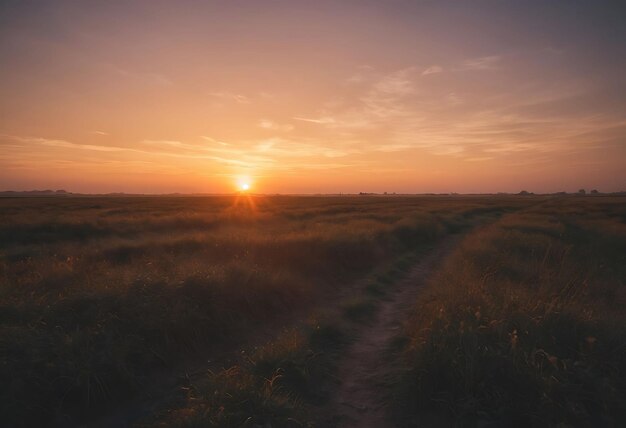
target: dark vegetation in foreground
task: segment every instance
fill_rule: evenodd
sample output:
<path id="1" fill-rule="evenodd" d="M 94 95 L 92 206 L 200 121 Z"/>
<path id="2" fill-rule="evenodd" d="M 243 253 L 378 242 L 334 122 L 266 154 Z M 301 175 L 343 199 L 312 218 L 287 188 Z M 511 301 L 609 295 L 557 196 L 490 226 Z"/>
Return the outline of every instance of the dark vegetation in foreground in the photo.
<path id="1" fill-rule="evenodd" d="M 490 226 L 470 233 L 433 279 L 417 303 L 414 315 L 405 328 L 410 339 L 404 357 L 408 367 L 397 383 L 394 413 L 400 426 L 623 426 L 626 421 L 626 267 L 626 199 L 617 197 L 608 198 L 560 198 L 507 215 Z"/>
<path id="2" fill-rule="evenodd" d="M 370 325 L 382 299 L 394 291 L 395 283 L 403 278 L 421 255 L 421 251 L 407 253 L 389 264 L 384 265 L 363 280 L 349 287 L 349 292 L 333 302 L 327 301 L 304 322 L 279 334 L 261 348 L 253 348 L 249 354 L 244 352 L 236 362 L 216 372 L 209 371 L 202 377 L 190 381 L 186 391 L 185 400 L 138 426 L 143 427 L 204 427 L 208 426 L 231 427 L 251 426 L 292 427 L 333 427 L 342 421 L 341 417 L 334 413 L 328 400 L 343 380 L 338 378 L 337 365 L 344 351 L 361 329 Z"/>
<path id="3" fill-rule="evenodd" d="M 261 326 L 304 315 L 315 305 L 322 305 L 336 290 L 449 233 L 536 202 L 539 198 L 499 197 L 412 197 L 402 198 L 228 197 L 116 198 L 0 199 L 0 413 L 6 426 L 56 425 L 69 426 L 92 420 L 143 391 L 151 376 L 176 367 L 186 360 L 209 355 L 239 346 Z M 280 345 L 268 345 L 249 358 L 254 364 L 215 374 L 205 381 L 224 386 L 201 399 L 203 388 L 190 389 L 190 400 L 206 408 L 198 414 L 196 404 L 178 414 L 180 425 L 193 425 L 193 419 L 225 426 L 240 426 L 252 417 L 271 420 L 284 412 L 286 425 L 301 413 L 303 402 L 324 397 L 306 379 L 324 378 L 315 374 L 328 371 L 323 349 L 336 349 L 343 335 L 336 328 L 312 322 L 302 331 L 296 331 Z M 368 302 L 356 303 L 345 312 L 356 320 L 368 315 Z M 227 405 L 238 393 L 244 396 L 249 409 Z M 371 294 L 381 293 L 380 284 L 371 285 Z"/>

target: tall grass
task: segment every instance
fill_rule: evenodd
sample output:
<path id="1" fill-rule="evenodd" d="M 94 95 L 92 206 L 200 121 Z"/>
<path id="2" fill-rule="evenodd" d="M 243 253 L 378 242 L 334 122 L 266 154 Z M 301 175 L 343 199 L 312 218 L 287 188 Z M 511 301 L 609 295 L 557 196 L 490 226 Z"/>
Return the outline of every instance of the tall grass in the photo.
<path id="1" fill-rule="evenodd" d="M 151 374 L 174 367 L 186 359 L 239 345 L 261 325 L 293 318 L 324 302 L 337 288 L 358 278 L 400 254 L 434 240 L 453 229 L 470 225 L 478 215 L 497 214 L 529 203 L 518 198 L 333 198 L 257 197 L 235 201 L 231 198 L 112 198 L 0 199 L 0 413 L 9 426 L 44 425 L 68 426 L 92 419 L 98 414 L 140 392 Z"/>
<path id="2" fill-rule="evenodd" d="M 623 198 L 563 198 L 505 216 L 499 222 L 470 234 L 440 270 L 420 299 L 406 328 L 411 343 L 405 353 L 407 370 L 398 383 L 395 412 L 401 426 L 619 426 L 626 421 L 626 316 L 622 310 L 626 301 L 626 242 L 625 205 Z"/>
<path id="3" fill-rule="evenodd" d="M 156 420 L 148 421 L 146 426 L 198 427 L 209 426 L 234 428 L 244 426 L 301 427 L 312 427 L 316 417 L 310 410 L 310 404 L 323 404 L 329 395 L 334 375 L 332 361 L 338 357 L 338 353 L 347 340 L 337 324 L 319 323 L 312 319 L 305 328 L 285 331 L 269 343 L 242 357 L 238 363 L 216 372 L 209 372 L 188 385 L 184 405 L 159 416 Z"/>

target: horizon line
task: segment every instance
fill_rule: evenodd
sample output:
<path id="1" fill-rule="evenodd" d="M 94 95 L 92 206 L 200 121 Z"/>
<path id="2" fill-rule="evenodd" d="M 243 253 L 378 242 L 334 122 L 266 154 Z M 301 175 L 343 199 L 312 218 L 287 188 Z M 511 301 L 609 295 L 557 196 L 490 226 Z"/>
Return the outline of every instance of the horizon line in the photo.
<path id="1" fill-rule="evenodd" d="M 425 192 L 417 193 L 395 192 L 358 192 L 354 193 L 348 192 L 325 193 L 321 192 L 313 193 L 285 193 L 273 192 L 267 193 L 245 192 L 225 192 L 221 193 L 211 192 L 194 192 L 186 193 L 180 192 L 158 193 L 139 193 L 117 192 L 95 193 L 73 192 L 62 190 L 53 190 L 49 189 L 41 190 L 0 190 L 0 197 L 14 196 L 15 194 L 25 196 L 69 197 L 96 196 L 124 196 L 128 197 L 141 196 L 157 197 L 162 196 L 235 196 L 239 195 L 258 196 L 465 196 L 488 195 L 534 196 L 559 195 L 617 195 L 626 194 L 626 190 L 607 192 L 602 192 L 595 189 L 589 190 L 580 188 L 578 191 L 535 192 L 522 190 L 518 192 L 507 192 L 503 191 L 491 192 L 475 192 L 463 193 L 451 191 L 452 192 Z M 580 191 L 584 189 L 584 193 Z"/>

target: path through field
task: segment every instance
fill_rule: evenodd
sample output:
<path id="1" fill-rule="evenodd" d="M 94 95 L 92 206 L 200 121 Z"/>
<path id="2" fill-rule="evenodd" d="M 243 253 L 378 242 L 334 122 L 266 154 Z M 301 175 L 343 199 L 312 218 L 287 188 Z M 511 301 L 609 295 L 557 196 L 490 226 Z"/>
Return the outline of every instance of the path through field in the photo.
<path id="1" fill-rule="evenodd" d="M 413 266 L 405 277 L 392 287 L 388 297 L 380 302 L 379 309 L 371 324 L 360 327 L 354 342 L 347 350 L 339 364 L 338 375 L 341 383 L 331 401 L 329 412 L 338 422 L 338 427 L 345 428 L 355 427 L 364 428 L 383 428 L 392 426 L 386 417 L 386 405 L 389 393 L 387 383 L 397 365 L 386 351 L 394 338 L 399 332 L 423 285 L 437 266 L 454 247 L 459 240 L 459 236 L 450 236 L 425 255 L 417 264 Z"/>
<path id="2" fill-rule="evenodd" d="M 422 286 L 436 267 L 454 247 L 460 236 L 449 236 L 422 256 L 397 283 L 388 285 L 388 292 L 378 303 L 378 310 L 370 323 L 360 325 L 354 328 L 355 340 L 344 352 L 338 367 L 337 377 L 341 383 L 323 412 L 329 420 L 322 420 L 320 426 L 337 426 L 343 428 L 357 427 L 362 428 L 372 427 L 383 428 L 391 426 L 386 420 L 385 406 L 388 390 L 386 382 L 397 365 L 385 351 L 400 329 Z M 180 393 L 181 379 L 185 377 L 187 385 L 206 375 L 207 363 L 194 367 L 188 367 L 180 373 L 157 379 L 146 396 L 129 402 L 106 416 L 88 425 L 94 428 L 135 426 L 138 422 L 169 408 L 175 408 L 184 404 Z M 325 308 L 330 311 L 341 311 L 341 302 L 363 291 L 364 282 L 358 282 L 340 291 L 334 300 L 338 304 Z M 236 363 L 237 352 L 230 362 L 225 358 L 218 366 L 219 358 L 211 365 L 214 370 Z M 260 329 L 255 332 L 255 336 L 266 337 L 258 331 L 276 331 L 276 327 Z M 237 349 L 246 348 L 241 344 Z"/>

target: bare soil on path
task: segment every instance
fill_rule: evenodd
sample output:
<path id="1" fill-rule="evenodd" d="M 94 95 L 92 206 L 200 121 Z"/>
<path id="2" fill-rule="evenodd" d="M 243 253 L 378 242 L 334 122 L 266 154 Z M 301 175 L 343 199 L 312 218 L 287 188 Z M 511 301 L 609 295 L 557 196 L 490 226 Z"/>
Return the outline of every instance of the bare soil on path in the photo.
<path id="1" fill-rule="evenodd" d="M 338 365 L 337 377 L 341 382 L 328 406 L 328 413 L 338 428 L 384 428 L 394 426 L 388 419 L 387 406 L 390 398 L 389 381 L 398 365 L 388 351 L 392 342 L 398 335 L 424 284 L 432 274 L 435 268 L 455 246 L 460 236 L 449 236 L 427 253 L 410 269 L 405 277 L 390 287 L 388 295 L 379 303 L 378 310 L 371 323 L 360 326 L 357 331 L 355 340 L 347 349 Z"/>

